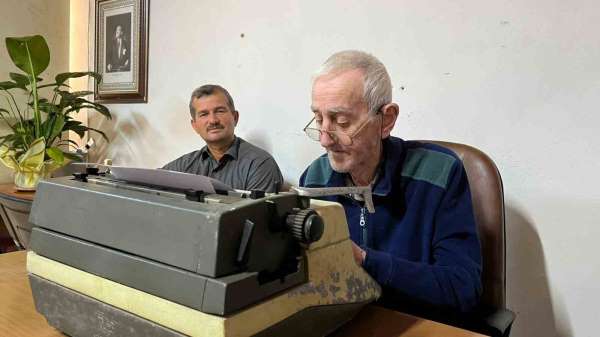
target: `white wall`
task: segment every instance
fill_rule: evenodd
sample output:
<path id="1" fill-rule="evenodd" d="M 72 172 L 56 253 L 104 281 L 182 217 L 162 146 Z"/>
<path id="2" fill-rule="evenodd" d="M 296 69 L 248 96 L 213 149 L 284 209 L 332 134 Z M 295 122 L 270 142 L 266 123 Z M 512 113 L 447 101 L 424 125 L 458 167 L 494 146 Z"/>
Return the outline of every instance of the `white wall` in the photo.
<path id="1" fill-rule="evenodd" d="M 300 131 L 310 117 L 310 74 L 330 53 L 351 47 L 372 52 L 386 64 L 393 80 L 395 98 L 402 110 L 394 135 L 410 139 L 442 139 L 472 144 L 490 154 L 501 170 L 506 189 L 508 245 L 508 306 L 518 313 L 512 336 L 595 336 L 600 315 L 595 304 L 600 301 L 598 247 L 600 208 L 600 139 L 595 132 L 599 125 L 600 81 L 600 4 L 596 1 L 484 1 L 466 0 L 449 2 L 431 1 L 207 1 L 183 0 L 150 2 L 149 104 L 112 105 L 115 120 L 107 123 L 91 115 L 90 124 L 109 132 L 112 142 L 99 144 L 95 159 L 113 158 L 115 163 L 155 168 L 182 154 L 204 145 L 189 126 L 188 101 L 192 89 L 204 83 L 218 83 L 229 88 L 241 113 L 237 134 L 273 153 L 287 181 L 295 184 L 300 173 L 321 151 L 317 143 L 310 142 Z"/>
<path id="2" fill-rule="evenodd" d="M 41 76 L 47 84 L 57 73 L 68 71 L 69 52 L 69 2 L 65 0 L 48 1 L 44 0 L 2 0 L 0 4 L 0 81 L 10 80 L 9 72 L 23 73 L 11 61 L 5 46 L 4 38 L 9 37 L 18 37 L 34 35 L 40 35 L 44 36 L 49 46 L 51 54 L 51 59 L 49 67 Z M 0 183 L 12 182 L 12 172 L 0 163 Z M 4 134 L 9 130 L 0 122 L 0 134 Z M 0 96 L 0 107 L 6 108 L 6 101 Z M 19 102 L 24 104 L 25 98 L 18 96 Z"/>

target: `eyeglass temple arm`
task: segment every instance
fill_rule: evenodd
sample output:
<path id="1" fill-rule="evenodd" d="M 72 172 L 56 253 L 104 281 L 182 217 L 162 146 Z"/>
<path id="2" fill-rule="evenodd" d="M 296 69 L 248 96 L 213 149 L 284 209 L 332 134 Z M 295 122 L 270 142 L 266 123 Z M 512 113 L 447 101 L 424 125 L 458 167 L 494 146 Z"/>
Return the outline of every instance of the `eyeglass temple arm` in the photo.
<path id="1" fill-rule="evenodd" d="M 305 126 L 302 130 L 305 131 L 308 127 L 313 121 L 315 119 L 314 115 L 313 117 Z"/>
<path id="2" fill-rule="evenodd" d="M 339 187 L 313 188 L 300 187 L 296 187 L 292 186 L 291 188 L 293 192 L 295 192 L 301 196 L 314 197 L 329 196 L 338 195 L 359 194 L 363 197 L 366 206 L 369 213 L 375 213 L 375 210 L 372 198 L 372 191 L 370 186 L 361 186 Z"/>

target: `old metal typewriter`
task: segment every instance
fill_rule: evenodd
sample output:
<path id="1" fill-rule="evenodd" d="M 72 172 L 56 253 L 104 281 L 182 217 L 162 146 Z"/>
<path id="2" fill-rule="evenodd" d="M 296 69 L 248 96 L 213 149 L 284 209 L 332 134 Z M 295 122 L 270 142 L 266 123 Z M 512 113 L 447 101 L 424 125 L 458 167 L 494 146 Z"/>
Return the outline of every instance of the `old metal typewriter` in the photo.
<path id="1" fill-rule="evenodd" d="M 53 178 L 39 183 L 30 217 L 33 228 L 27 266 L 36 309 L 56 328 L 71 336 L 319 336 L 328 335 L 353 317 L 363 306 L 380 296 L 380 288 L 370 276 L 354 262 L 344 211 L 339 204 L 311 199 L 296 192 L 265 194 L 259 191 L 193 190 L 163 185 L 159 178 L 151 183 L 118 179 L 95 169 L 69 177 Z"/>

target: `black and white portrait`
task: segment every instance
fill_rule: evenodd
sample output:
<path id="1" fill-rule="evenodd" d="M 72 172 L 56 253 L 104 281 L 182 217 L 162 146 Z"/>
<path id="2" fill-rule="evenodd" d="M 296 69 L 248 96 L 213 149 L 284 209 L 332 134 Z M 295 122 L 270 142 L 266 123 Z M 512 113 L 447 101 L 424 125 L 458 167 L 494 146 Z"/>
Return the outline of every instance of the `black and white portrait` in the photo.
<path id="1" fill-rule="evenodd" d="M 103 80 L 95 86 L 95 101 L 105 103 L 130 103 L 147 102 L 148 28 L 148 0 L 95 0 L 95 40 L 94 44 L 95 54 L 95 69 L 101 76 Z"/>
<path id="2" fill-rule="evenodd" d="M 107 73 L 118 72 L 126 72 L 131 70 L 131 13 L 124 13 L 106 17 L 106 55 L 105 70 Z"/>

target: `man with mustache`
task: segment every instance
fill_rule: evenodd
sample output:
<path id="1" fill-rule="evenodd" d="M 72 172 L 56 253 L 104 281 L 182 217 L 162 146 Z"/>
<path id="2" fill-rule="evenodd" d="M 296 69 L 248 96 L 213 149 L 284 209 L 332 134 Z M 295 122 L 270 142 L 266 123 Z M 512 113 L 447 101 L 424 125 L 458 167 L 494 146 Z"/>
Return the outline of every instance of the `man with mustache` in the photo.
<path id="1" fill-rule="evenodd" d="M 304 129 L 310 138 L 320 143 L 327 153 L 318 158 L 305 170 L 300 179 L 300 185 L 308 187 L 372 186 L 375 214 L 368 213 L 361 197 L 357 195 L 325 197 L 325 199 L 341 203 L 345 210 L 355 259 L 382 287 L 381 305 L 436 319 L 470 311 L 477 305 L 482 290 L 481 281 L 482 260 L 472 207 L 468 181 L 460 159 L 452 152 L 440 146 L 405 140 L 391 136 L 399 111 L 398 105 L 392 102 L 392 84 L 385 67 L 375 56 L 359 51 L 342 51 L 331 56 L 314 77 L 312 91 L 312 109 L 314 117 Z"/>
<path id="2" fill-rule="evenodd" d="M 264 150 L 249 143 L 233 133 L 239 119 L 239 114 L 234 105 L 233 99 L 227 90 L 221 86 L 208 84 L 195 89 L 192 94 L 189 105 L 192 127 L 207 144 L 202 149 L 187 154 L 165 165 L 163 169 L 209 176 L 225 183 L 235 189 L 248 190 L 258 190 L 268 192 L 276 192 L 283 182 L 283 178 L 278 166 L 272 156 Z"/>

